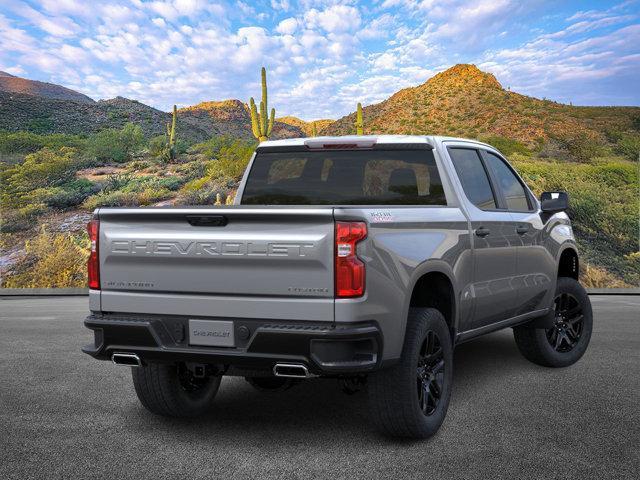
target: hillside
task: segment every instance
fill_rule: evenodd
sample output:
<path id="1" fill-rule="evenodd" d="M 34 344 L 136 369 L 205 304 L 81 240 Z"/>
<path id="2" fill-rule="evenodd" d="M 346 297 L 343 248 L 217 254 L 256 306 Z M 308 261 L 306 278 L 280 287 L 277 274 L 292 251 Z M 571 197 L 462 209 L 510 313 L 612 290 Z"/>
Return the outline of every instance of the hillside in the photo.
<path id="1" fill-rule="evenodd" d="M 276 118 L 276 122 L 277 121 L 299 128 L 303 132 L 305 136 L 312 136 L 312 125 L 315 124 L 316 128 L 318 134 L 322 134 L 323 131 L 326 127 L 334 122 L 334 120 L 328 119 L 321 119 L 307 122 L 294 116 L 283 116 L 285 117 Z"/>
<path id="2" fill-rule="evenodd" d="M 24 94 L 33 95 L 44 98 L 59 100 L 65 100 L 83 103 L 94 103 L 94 100 L 83 94 L 59 85 L 17 77 L 0 71 L 0 92 L 4 92 L 10 94 Z"/>
<path id="3" fill-rule="evenodd" d="M 246 139 L 253 139 L 250 114 L 247 105 L 239 100 L 233 99 L 231 100 L 202 102 L 196 105 L 179 109 L 178 114 L 180 119 L 187 119 L 190 123 L 207 132 L 208 136 L 217 135 L 226 135 Z M 273 129 L 272 138 L 286 138 L 304 136 L 303 130 L 297 126 L 276 120 Z"/>
<path id="4" fill-rule="evenodd" d="M 363 111 L 365 133 L 406 134 L 437 134 L 461 136 L 475 138 L 493 135 L 511 138 L 532 147 L 551 138 L 564 138 L 569 136 L 584 135 L 597 141 L 604 141 L 604 133 L 609 129 L 624 131 L 638 127 L 640 116 L 640 107 L 576 107 L 530 97 L 504 89 L 492 74 L 483 72 L 473 65 L 458 64 L 436 75 L 421 85 L 401 90 L 383 102 L 365 107 Z M 341 135 L 354 133 L 355 112 L 324 128 L 323 135 Z"/>
<path id="5" fill-rule="evenodd" d="M 140 125 L 145 135 L 149 137 L 163 134 L 171 115 L 139 102 L 121 97 L 89 103 L 57 99 L 22 93 L 9 93 L 0 91 L 0 130 L 15 131 L 25 130 L 41 133 L 89 134 L 108 128 L 121 128 L 125 123 L 130 122 Z M 214 135 L 226 135 L 246 139 L 253 139 L 247 106 L 238 100 L 227 100 L 218 102 L 206 102 L 179 110 L 178 132 L 179 137 L 192 143 L 204 141 Z M 303 132 L 299 128 L 276 121 L 273 134 L 273 138 L 281 138 L 302 136 Z"/>

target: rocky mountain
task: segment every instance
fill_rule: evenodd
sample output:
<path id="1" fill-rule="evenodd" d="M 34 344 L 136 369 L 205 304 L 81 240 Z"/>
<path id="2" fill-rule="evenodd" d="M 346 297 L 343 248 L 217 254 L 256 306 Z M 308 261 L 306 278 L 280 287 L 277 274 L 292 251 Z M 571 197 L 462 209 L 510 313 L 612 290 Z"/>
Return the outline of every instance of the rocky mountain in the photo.
<path id="1" fill-rule="evenodd" d="M 231 100 L 203 102 L 193 106 L 178 109 L 178 118 L 186 120 L 207 132 L 208 136 L 217 135 L 228 135 L 241 138 L 254 139 L 251 128 L 251 120 L 248 106 L 239 100 Z M 304 136 L 303 130 L 298 126 L 275 120 L 272 134 L 272 138 L 287 138 Z"/>
<path id="2" fill-rule="evenodd" d="M 33 95 L 44 98 L 59 100 L 64 100 L 92 104 L 94 100 L 83 94 L 59 85 L 22 78 L 0 71 L 0 92 L 4 92 L 10 94 L 24 94 Z"/>
<path id="3" fill-rule="evenodd" d="M 305 136 L 312 136 L 312 125 L 315 124 L 316 130 L 319 136 L 323 131 L 326 127 L 334 122 L 334 120 L 328 119 L 321 119 L 308 122 L 298 118 L 294 116 L 283 116 L 285 117 L 276 118 L 276 122 L 277 121 L 299 128 L 303 132 Z"/>
<path id="4" fill-rule="evenodd" d="M 125 123 L 130 122 L 140 125 L 146 137 L 164 134 L 166 123 L 170 121 L 172 115 L 136 101 L 121 97 L 105 100 L 95 101 L 83 94 L 58 85 L 24 79 L 0 71 L 0 130 L 18 131 L 23 130 L 44 133 L 90 134 L 108 128 L 121 128 Z M 247 105 L 238 100 L 204 102 L 197 105 L 180 109 L 177 126 L 179 137 L 191 143 L 203 141 L 214 135 L 226 135 L 253 140 L 250 117 Z M 277 121 L 272 132 L 274 138 L 304 136 L 303 129 L 295 125 Z"/>
<path id="5" fill-rule="evenodd" d="M 530 146 L 547 140 L 580 134 L 602 140 L 606 129 L 629 130 L 640 122 L 640 107 L 576 107 L 522 95 L 503 88 L 493 75 L 479 70 L 475 65 L 458 64 L 440 73 L 420 85 L 399 91 L 383 102 L 365 107 L 363 111 L 365 133 L 404 134 L 440 134 L 475 138 L 494 135 L 512 138 Z M 322 133 L 328 135 L 354 134 L 355 111 L 327 126 Z"/>

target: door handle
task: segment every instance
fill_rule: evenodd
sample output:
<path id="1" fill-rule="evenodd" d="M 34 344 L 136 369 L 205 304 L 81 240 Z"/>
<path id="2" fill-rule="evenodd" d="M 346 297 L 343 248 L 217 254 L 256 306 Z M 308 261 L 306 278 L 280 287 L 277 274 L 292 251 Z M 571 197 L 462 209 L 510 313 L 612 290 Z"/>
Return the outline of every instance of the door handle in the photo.
<path id="1" fill-rule="evenodd" d="M 516 232 L 521 235 L 522 235 L 526 234 L 529 230 L 529 227 L 526 225 L 520 225 L 516 227 Z"/>
<path id="2" fill-rule="evenodd" d="M 485 237 L 489 235 L 490 234 L 490 230 L 488 228 L 484 227 L 481 226 L 475 230 L 475 234 L 479 237 Z"/>

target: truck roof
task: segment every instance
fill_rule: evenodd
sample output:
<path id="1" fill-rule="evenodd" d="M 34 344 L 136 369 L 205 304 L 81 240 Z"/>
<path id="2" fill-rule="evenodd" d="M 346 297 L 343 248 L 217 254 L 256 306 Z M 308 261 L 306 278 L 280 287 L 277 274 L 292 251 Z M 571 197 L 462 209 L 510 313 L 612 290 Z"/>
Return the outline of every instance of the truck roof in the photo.
<path id="1" fill-rule="evenodd" d="M 461 141 L 490 146 L 477 140 L 444 136 L 414 135 L 349 135 L 345 136 L 331 136 L 303 137 L 264 141 L 260 143 L 260 147 L 288 147 L 303 146 L 311 144 L 336 143 L 355 143 L 364 145 L 381 144 L 427 144 L 433 146 L 438 142 L 447 141 Z"/>

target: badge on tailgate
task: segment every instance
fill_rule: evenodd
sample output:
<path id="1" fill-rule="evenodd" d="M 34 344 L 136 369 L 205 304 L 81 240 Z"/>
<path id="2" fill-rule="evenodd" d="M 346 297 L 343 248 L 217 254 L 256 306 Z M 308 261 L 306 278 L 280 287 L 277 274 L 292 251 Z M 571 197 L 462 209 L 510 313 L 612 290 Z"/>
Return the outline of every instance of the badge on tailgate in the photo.
<path id="1" fill-rule="evenodd" d="M 189 345 L 196 345 L 226 347 L 231 347 L 235 346 L 234 327 L 232 321 L 223 321 L 205 320 L 189 319 Z"/>

